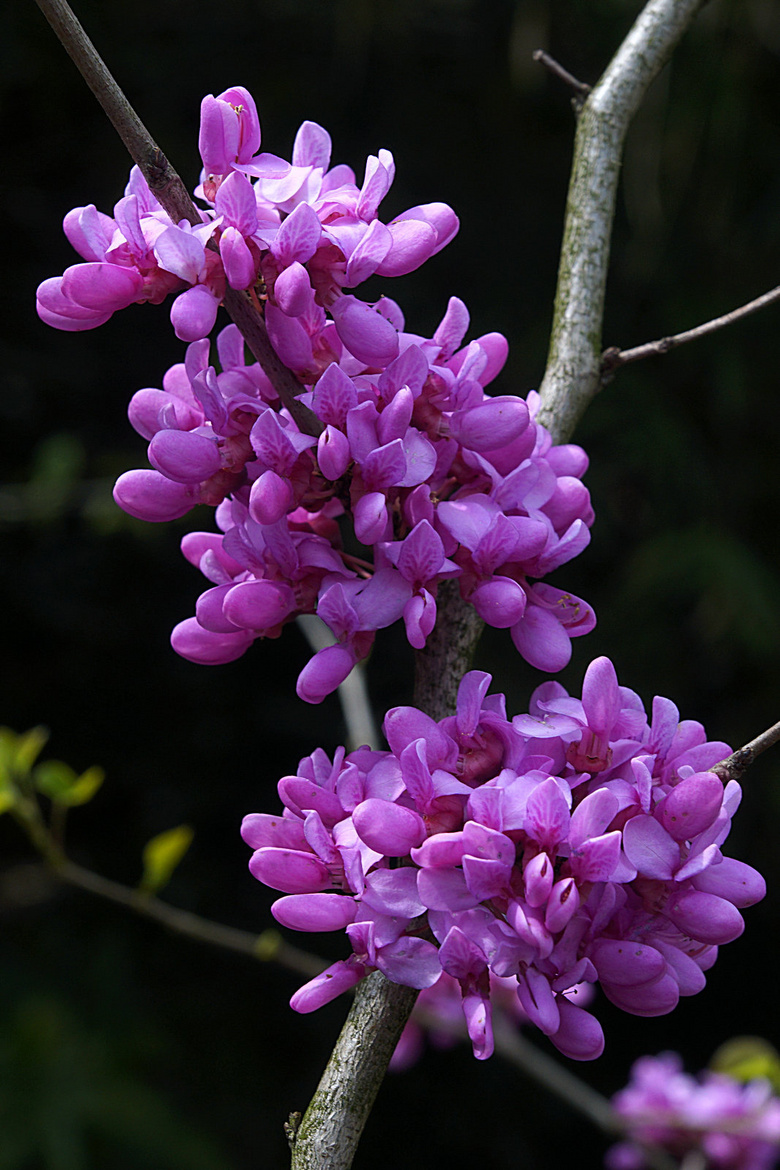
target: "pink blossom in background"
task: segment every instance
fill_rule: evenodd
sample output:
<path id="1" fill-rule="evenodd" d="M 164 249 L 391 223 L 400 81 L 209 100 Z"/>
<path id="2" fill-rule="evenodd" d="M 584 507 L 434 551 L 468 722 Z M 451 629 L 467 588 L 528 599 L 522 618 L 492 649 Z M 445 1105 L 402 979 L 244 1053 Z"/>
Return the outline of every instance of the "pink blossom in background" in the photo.
<path id="1" fill-rule="evenodd" d="M 780 1100 L 773 1094 L 770 1082 L 758 1080 L 743 1085 L 722 1073 L 705 1072 L 695 1078 L 683 1072 L 682 1061 L 676 1053 L 667 1052 L 655 1057 L 642 1057 L 633 1065 L 628 1086 L 615 1095 L 612 1104 L 628 1130 L 626 1140 L 608 1150 L 606 1161 L 608 1170 L 643 1170 L 649 1164 L 639 1143 L 646 1143 L 663 1149 L 680 1160 L 693 1151 L 699 1151 L 711 1170 L 771 1170 L 780 1157 Z"/>

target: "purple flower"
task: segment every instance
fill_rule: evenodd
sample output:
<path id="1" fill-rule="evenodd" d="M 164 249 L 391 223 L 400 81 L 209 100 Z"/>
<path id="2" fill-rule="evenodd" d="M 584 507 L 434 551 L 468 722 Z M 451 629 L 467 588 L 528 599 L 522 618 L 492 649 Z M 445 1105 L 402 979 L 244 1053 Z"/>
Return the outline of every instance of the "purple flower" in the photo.
<path id="1" fill-rule="evenodd" d="M 698 723 L 681 732 L 667 727 L 668 701 L 655 699 L 651 723 L 638 696 L 620 685 L 609 659 L 597 659 L 587 670 L 580 700 L 551 682 L 538 689 L 529 714 L 507 719 L 503 697 L 488 695 L 490 676 L 473 671 L 462 680 L 455 715 L 437 723 L 413 707 L 395 708 L 384 721 L 389 752 L 339 752 L 332 763 L 321 752 L 301 762 L 299 774 L 279 782 L 286 810 L 282 818 L 248 817 L 243 834 L 255 850 L 249 867 L 256 877 L 287 895 L 273 909 L 280 922 L 296 930 L 346 929 L 354 954 L 295 995 L 292 1006 L 308 1011 L 373 969 L 414 988 L 431 988 L 444 972 L 456 980 L 474 1053 L 482 1060 L 492 1052 L 491 981 L 512 979 L 522 1013 L 571 1059 L 594 1059 L 605 1046 L 601 1025 L 572 989 L 598 983 L 614 1005 L 640 1017 L 667 1014 L 682 997 L 700 992 L 719 945 L 737 938 L 744 926 L 740 910 L 764 896 L 764 881 L 753 869 L 721 853 L 741 793 L 734 781 L 724 786 L 713 772 L 695 771 L 693 762 L 729 755 L 728 746 L 709 742 Z M 343 641 L 321 653 L 322 668 L 347 669 L 366 617 L 359 616 L 370 588 L 356 582 L 328 586 L 319 607 Z M 439 557 L 429 521 L 420 520 L 406 588 L 413 588 L 425 556 Z"/>
<path id="2" fill-rule="evenodd" d="M 395 177 L 393 156 L 384 149 L 369 157 L 361 185 L 349 167 L 330 166 L 331 142 L 326 130 L 311 121 L 300 126 L 289 162 L 260 150 L 262 130 L 250 93 L 237 85 L 202 101 L 199 145 L 205 170 L 196 195 L 203 203 L 199 222 L 171 222 L 135 167 L 111 218 L 90 205 L 67 214 L 64 231 L 85 262 L 40 285 L 38 311 L 46 322 L 69 331 L 94 328 L 127 304 L 175 297 L 169 310 L 175 333 L 189 344 L 185 359 L 166 372 L 161 388 L 145 387 L 130 402 L 130 420 L 147 441 L 151 467 L 121 476 L 114 497 L 131 515 L 157 522 L 181 517 L 198 503 L 215 507 L 228 571 L 213 548 L 200 565 L 211 585 L 172 639 L 178 651 L 195 662 L 232 661 L 258 637 L 273 637 L 298 614 L 318 613 L 339 642 L 303 667 L 297 693 L 308 702 L 321 702 L 370 651 L 376 630 L 402 618 L 410 645 L 422 650 L 436 624 L 438 584 L 456 576 L 462 595 L 488 624 L 508 630 L 518 651 L 534 666 L 556 672 L 571 656 L 571 639 L 589 632 L 596 622 L 588 604 L 541 579 L 587 547 L 593 512 L 581 477 L 588 461 L 579 447 L 554 448 L 546 431 L 534 421 L 539 399 L 485 393 L 507 358 L 507 342 L 494 332 L 463 345 L 470 317 L 464 303 L 453 297 L 431 339 L 409 333 L 399 306 L 385 296 L 368 304 L 351 292 L 368 277 L 407 274 L 446 245 L 458 231 L 457 217 L 445 203 L 418 204 L 383 224 L 378 210 Z M 243 339 L 232 325 L 218 335 L 219 362 L 212 361 L 207 340 L 227 287 L 243 290 L 263 317 L 278 357 L 301 382 L 300 398 L 322 425 L 318 439 L 300 432 L 258 365 L 245 363 Z M 345 551 L 338 523 L 343 516 L 363 549 Z"/>

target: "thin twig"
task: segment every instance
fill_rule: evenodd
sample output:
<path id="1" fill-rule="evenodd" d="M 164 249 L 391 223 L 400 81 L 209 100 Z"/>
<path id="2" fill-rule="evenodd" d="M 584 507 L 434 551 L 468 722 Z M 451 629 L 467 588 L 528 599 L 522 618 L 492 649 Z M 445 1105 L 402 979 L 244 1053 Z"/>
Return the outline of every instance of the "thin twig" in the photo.
<path id="1" fill-rule="evenodd" d="M 532 59 L 540 63 L 554 75 L 576 91 L 581 102 L 591 91 L 591 86 L 577 79 L 544 50 L 538 49 L 532 53 Z"/>
<path id="2" fill-rule="evenodd" d="M 104 877 L 67 860 L 51 867 L 51 871 L 63 882 L 120 905 L 160 924 L 174 932 L 194 940 L 247 956 L 259 961 L 272 961 L 299 975 L 310 978 L 320 973 L 327 965 L 316 957 L 286 943 L 276 931 L 266 931 L 258 935 L 206 919 L 191 912 L 179 909 L 159 899 Z"/>
<path id="3" fill-rule="evenodd" d="M 742 775 L 753 763 L 757 757 L 780 740 L 780 722 L 778 722 L 724 760 L 713 766 L 710 770 L 716 774 L 725 782 L 732 780 L 738 780 Z"/>
<path id="4" fill-rule="evenodd" d="M 780 285 L 761 296 L 725 314 L 686 331 L 638 346 L 630 349 L 622 350 L 617 347 L 607 348 L 602 355 L 601 370 L 601 383 L 605 384 L 610 381 L 617 369 L 629 363 L 651 356 L 664 354 L 682 344 L 698 339 L 734 323 L 759 310 L 780 300 Z"/>
<path id="5" fill-rule="evenodd" d="M 116 130 L 134 161 L 142 172 L 152 192 L 175 224 L 185 220 L 192 224 L 202 224 L 203 216 L 194 205 L 182 180 L 148 131 L 98 53 L 82 26 L 65 0 L 36 0 L 36 2 Z M 267 375 L 282 402 L 302 432 L 317 436 L 323 427 L 316 417 L 297 397 L 303 388 L 292 372 L 281 362 L 272 346 L 263 320 L 258 316 L 246 294 L 228 287 L 223 298 L 224 307 L 243 335 L 250 350 Z"/>

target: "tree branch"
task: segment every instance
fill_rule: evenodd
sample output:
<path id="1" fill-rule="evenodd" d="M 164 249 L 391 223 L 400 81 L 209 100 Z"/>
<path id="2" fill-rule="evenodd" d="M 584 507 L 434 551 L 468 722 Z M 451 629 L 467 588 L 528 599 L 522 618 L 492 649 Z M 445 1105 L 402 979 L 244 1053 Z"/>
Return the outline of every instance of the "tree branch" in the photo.
<path id="1" fill-rule="evenodd" d="M 36 2 L 116 130 L 158 201 L 176 225 L 183 219 L 192 224 L 204 222 L 180 177 L 149 133 L 98 53 L 82 26 L 65 0 L 36 0 Z M 323 430 L 319 420 L 297 397 L 303 388 L 292 372 L 281 362 L 271 344 L 264 322 L 254 309 L 247 295 L 228 286 L 223 299 L 224 307 L 243 335 L 250 350 L 267 375 L 282 402 L 302 432 L 317 436 Z"/>
<path id="2" fill-rule="evenodd" d="M 630 32 L 581 109 L 577 127 L 547 367 L 540 389 L 542 404 L 538 420 L 549 429 L 556 444 L 568 440 L 585 409 L 601 385 L 601 341 L 603 310 L 611 235 L 623 143 L 630 122 L 652 80 L 659 73 L 703 0 L 649 0 Z"/>
<path id="3" fill-rule="evenodd" d="M 682 344 L 698 339 L 734 323 L 759 310 L 780 300 L 780 285 L 761 296 L 725 314 L 686 331 L 625 350 L 614 347 L 607 348 L 602 355 L 601 370 L 601 385 L 606 384 L 621 366 L 651 356 L 664 354 Z"/>
<path id="4" fill-rule="evenodd" d="M 120 905 L 173 931 L 188 938 L 263 961 L 273 961 L 297 974 L 310 978 L 320 973 L 325 965 L 321 960 L 285 942 L 276 931 L 263 932 L 259 935 L 212 921 L 104 877 L 67 860 L 52 867 L 54 874 L 62 881 Z"/>
<path id="5" fill-rule="evenodd" d="M 724 783 L 732 779 L 739 780 L 743 774 L 754 762 L 757 756 L 761 754 L 780 740 L 780 721 L 728 757 L 714 766 L 710 770 L 720 777 Z"/>
<path id="6" fill-rule="evenodd" d="M 319 1085 L 292 1142 L 292 1170 L 348 1170 L 396 1044 L 411 1013 L 418 994 L 416 990 L 391 983 L 377 970 L 357 986 L 355 999 Z M 472 606 L 461 599 L 456 581 L 444 581 L 437 592 L 438 619 L 424 650 L 417 652 L 414 703 L 437 721 L 453 712 L 461 678 L 469 668 L 483 624 Z"/>

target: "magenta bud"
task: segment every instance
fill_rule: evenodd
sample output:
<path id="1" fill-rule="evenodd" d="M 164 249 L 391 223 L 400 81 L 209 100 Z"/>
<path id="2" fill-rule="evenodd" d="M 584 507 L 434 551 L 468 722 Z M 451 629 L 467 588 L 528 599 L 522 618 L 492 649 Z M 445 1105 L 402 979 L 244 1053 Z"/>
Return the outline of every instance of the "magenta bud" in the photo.
<path id="1" fill-rule="evenodd" d="M 616 1006 L 631 1014 L 644 1017 L 653 1017 L 667 1014 L 675 1008 L 679 999 L 679 986 L 673 975 L 666 973 L 659 980 L 632 986 L 619 986 L 615 984 L 602 984 L 605 995 Z"/>
<path id="2" fill-rule="evenodd" d="M 128 409 L 129 422 L 141 436 L 149 440 L 164 426 L 160 419 L 163 410 L 172 411 L 176 429 L 187 431 L 202 424 L 204 416 L 181 399 L 162 390 L 151 388 L 146 388 L 136 392 L 132 397 Z"/>
<path id="3" fill-rule="evenodd" d="M 106 309 L 102 310 L 85 308 L 77 304 L 62 292 L 62 276 L 48 279 L 41 283 L 36 292 L 36 310 L 39 317 L 44 323 L 64 331 L 82 331 L 94 328 L 106 322 L 112 314 L 113 310 Z"/>
<path id="4" fill-rule="evenodd" d="M 351 455 L 349 441 L 344 433 L 329 423 L 319 437 L 317 457 L 320 470 L 323 476 L 330 481 L 336 481 L 343 475 L 349 463 Z"/>
<path id="5" fill-rule="evenodd" d="M 384 538 L 389 524 L 389 519 L 384 492 L 371 492 L 360 497 L 353 509 L 353 518 L 355 534 L 358 540 L 365 545 L 372 545 Z"/>
<path id="6" fill-rule="evenodd" d="M 588 456 L 582 448 L 574 444 L 562 444 L 553 446 L 545 455 L 545 459 L 557 476 L 569 476 L 580 478 L 587 470 L 589 463 Z"/>
<path id="7" fill-rule="evenodd" d="M 766 891 L 766 884 L 764 879 L 757 871 L 747 864 L 735 859 L 724 857 L 719 863 L 711 865 L 693 879 L 693 884 L 697 890 L 715 895 L 726 900 L 740 909 L 753 905 L 764 898 Z"/>
<path id="8" fill-rule="evenodd" d="M 528 408 L 523 401 L 513 396 L 500 396 L 489 400 L 474 408 L 453 414 L 448 422 L 451 436 L 464 446 L 474 451 L 491 451 L 512 442 L 527 428 L 529 421 Z"/>
<path id="9" fill-rule="evenodd" d="M 393 242 L 376 269 L 377 273 L 382 276 L 392 277 L 411 273 L 429 258 L 437 249 L 437 234 L 435 228 L 421 220 L 409 219 L 389 223 L 387 226 Z"/>
<path id="10" fill-rule="evenodd" d="M 174 301 L 169 315 L 176 335 L 181 341 L 194 342 L 206 337 L 211 331 L 215 323 L 219 302 L 205 285 L 196 285 L 181 293 Z"/>
<path id="11" fill-rule="evenodd" d="M 343 295 L 334 302 L 331 311 L 339 337 L 348 350 L 361 362 L 369 366 L 385 367 L 398 355 L 399 344 L 397 329 L 373 307 L 350 295 Z"/>
<path id="12" fill-rule="evenodd" d="M 295 594 L 288 585 L 262 580 L 249 580 L 229 587 L 224 601 L 223 610 L 226 618 L 239 628 L 260 631 L 271 629 L 283 622 L 293 613 L 296 607 Z"/>
<path id="13" fill-rule="evenodd" d="M 511 630 L 511 637 L 517 649 L 528 663 L 537 669 L 552 673 L 559 671 L 570 661 L 572 651 L 570 637 L 558 617 L 551 611 L 535 604 L 527 605 L 522 618 Z"/>
<path id="14" fill-rule="evenodd" d="M 294 494 L 290 483 L 270 469 L 262 473 L 252 485 L 249 498 L 249 511 L 252 518 L 261 524 L 270 525 L 280 520 L 294 507 Z"/>
<path id="15" fill-rule="evenodd" d="M 554 869 L 546 853 L 541 852 L 529 861 L 525 867 L 523 874 L 525 885 L 525 899 L 531 907 L 539 907 L 547 901 L 551 892 L 554 880 Z"/>
<path id="16" fill-rule="evenodd" d="M 415 594 L 409 599 L 404 607 L 403 614 L 407 638 L 411 646 L 416 649 L 423 649 L 436 621 L 437 608 L 435 600 L 426 589 L 420 593 Z"/>
<path id="17" fill-rule="evenodd" d="M 334 793 L 303 777 L 295 776 L 285 776 L 279 782 L 277 787 L 280 798 L 288 809 L 303 817 L 310 811 L 316 811 L 324 824 L 331 827 L 345 818 L 345 812 L 338 797 Z"/>
<path id="18" fill-rule="evenodd" d="M 338 930 L 343 929 L 354 921 L 357 911 L 357 904 L 352 898 L 339 894 L 318 892 L 314 893 L 292 894 L 278 900 L 272 904 L 271 911 L 273 915 L 280 924 L 290 929 L 313 932 Z"/>
<path id="19" fill-rule="evenodd" d="M 579 894 L 573 878 L 566 878 L 560 880 L 553 885 L 550 895 L 545 915 L 545 926 L 551 933 L 555 934 L 563 930 L 579 907 L 580 901 Z"/>
<path id="20" fill-rule="evenodd" d="M 223 230 L 219 243 L 220 254 L 223 264 L 226 278 L 230 286 L 235 289 L 241 290 L 249 288 L 254 282 L 257 274 L 257 266 L 253 255 L 242 235 L 235 227 L 229 226 Z"/>
<path id="21" fill-rule="evenodd" d="M 206 630 L 218 633 L 236 633 L 243 628 L 227 619 L 224 613 L 224 602 L 227 594 L 234 585 L 231 583 L 216 586 L 200 595 L 196 604 L 196 621 Z"/>
<path id="22" fill-rule="evenodd" d="M 469 599 L 482 619 L 493 628 L 504 629 L 515 625 L 524 615 L 527 600 L 526 593 L 518 583 L 510 578 L 495 576 L 476 588 Z"/>
<path id="23" fill-rule="evenodd" d="M 101 312 L 112 312 L 129 305 L 143 296 L 143 279 L 137 269 L 121 267 L 112 263 L 91 262 L 72 266 L 65 271 L 62 278 L 62 291 L 65 296 L 83 308 Z"/>
<path id="24" fill-rule="evenodd" d="M 366 974 L 368 969 L 361 963 L 349 961 L 339 961 L 303 986 L 291 997 L 290 1006 L 296 1011 L 303 1014 L 309 1013 L 330 1002 L 339 995 L 355 986 Z"/>
<path id="25" fill-rule="evenodd" d="M 264 884 L 286 893 L 298 894 L 322 891 L 332 884 L 330 873 L 324 863 L 312 853 L 277 847 L 263 847 L 255 852 L 249 860 L 249 869 L 253 876 Z"/>
<path id="26" fill-rule="evenodd" d="M 695 774 L 679 782 L 656 807 L 654 814 L 673 838 L 679 842 L 692 839 L 714 823 L 723 803 L 723 784 L 714 773 L 705 772 Z"/>
<path id="27" fill-rule="evenodd" d="M 737 908 L 730 902 L 713 894 L 693 889 L 671 898 L 664 911 L 665 915 L 685 934 L 698 941 L 714 945 L 720 945 L 732 941 L 741 935 L 744 929 L 744 922 Z"/>
<path id="28" fill-rule="evenodd" d="M 274 284 L 273 295 L 277 304 L 284 314 L 290 317 L 300 317 L 309 306 L 312 300 L 313 291 L 307 270 L 300 262 L 294 261 L 279 274 Z"/>
<path id="29" fill-rule="evenodd" d="M 255 633 L 241 630 L 234 633 L 217 633 L 205 630 L 193 617 L 178 624 L 171 633 L 171 644 L 176 653 L 187 660 L 204 665 L 215 665 L 228 663 L 242 656 L 254 639 Z"/>
<path id="30" fill-rule="evenodd" d="M 590 950 L 589 956 L 595 967 L 602 984 L 616 985 L 620 987 L 630 987 L 658 979 L 666 970 L 666 961 L 663 955 L 654 948 L 631 940 L 599 939 Z"/>
<path id="31" fill-rule="evenodd" d="M 564 533 L 575 519 L 582 519 L 587 525 L 593 521 L 593 512 L 589 491 L 579 479 L 571 477 L 559 477 L 554 494 L 545 504 L 543 510 L 558 533 Z"/>
<path id="32" fill-rule="evenodd" d="M 317 704 L 336 689 L 344 680 L 350 672 L 355 663 L 354 653 L 345 646 L 339 644 L 325 648 L 317 653 L 302 670 L 298 678 L 296 689 L 298 696 L 306 702 Z"/>
<path id="33" fill-rule="evenodd" d="M 136 518 L 153 522 L 164 522 L 183 517 L 198 501 L 197 491 L 190 485 L 176 483 L 156 471 L 142 469 L 125 472 L 118 479 L 113 492 L 115 501 L 125 512 Z"/>
<path id="34" fill-rule="evenodd" d="M 303 829 L 303 822 L 297 818 L 287 817 L 280 815 L 253 813 L 246 815 L 243 819 L 240 832 L 244 841 L 254 850 L 267 846 L 286 847 L 305 852 L 308 848 Z"/>
<path id="35" fill-rule="evenodd" d="M 558 1001 L 560 1024 L 559 1030 L 549 1037 L 551 1041 L 564 1055 L 573 1060 L 594 1060 L 602 1054 L 605 1044 L 603 1030 L 595 1017 L 583 1009 L 569 1002 L 564 995 Z"/>
<path id="36" fill-rule="evenodd" d="M 352 820 L 359 836 L 368 847 L 388 857 L 403 857 L 408 855 L 411 848 L 421 845 L 426 836 L 425 824 L 421 817 L 413 810 L 379 798 L 369 798 L 357 806 L 352 813 Z"/>
<path id="37" fill-rule="evenodd" d="M 160 430 L 154 436 L 149 444 L 148 453 L 150 461 L 155 468 L 169 479 L 178 483 L 197 484 L 209 478 L 219 470 L 221 465 L 220 453 L 216 440 L 203 435 L 186 431 L 170 430 Z"/>
<path id="38" fill-rule="evenodd" d="M 309 369 L 314 361 L 311 338 L 302 324 L 297 318 L 289 317 L 277 306 L 268 301 L 266 308 L 266 322 L 273 347 L 284 364 L 294 371 L 304 371 Z"/>
<path id="39" fill-rule="evenodd" d="M 518 975 L 518 995 L 521 1005 L 531 1021 L 544 1033 L 549 1036 L 559 1030 L 561 1021 L 557 998 L 552 990 L 548 978 L 533 966 L 528 966 L 524 976 Z"/>

